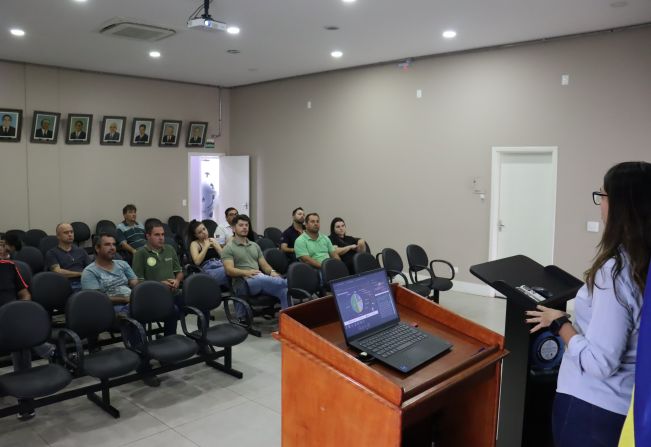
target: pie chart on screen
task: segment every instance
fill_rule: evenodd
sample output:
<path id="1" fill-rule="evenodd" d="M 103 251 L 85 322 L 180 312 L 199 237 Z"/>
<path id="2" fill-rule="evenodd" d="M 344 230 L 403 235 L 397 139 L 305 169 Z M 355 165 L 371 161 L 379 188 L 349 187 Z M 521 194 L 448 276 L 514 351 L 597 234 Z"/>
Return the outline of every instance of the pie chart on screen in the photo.
<path id="1" fill-rule="evenodd" d="M 353 293 L 351 297 L 351 305 L 353 309 L 356 313 L 361 313 L 363 309 L 363 301 L 361 297 L 356 293 Z"/>

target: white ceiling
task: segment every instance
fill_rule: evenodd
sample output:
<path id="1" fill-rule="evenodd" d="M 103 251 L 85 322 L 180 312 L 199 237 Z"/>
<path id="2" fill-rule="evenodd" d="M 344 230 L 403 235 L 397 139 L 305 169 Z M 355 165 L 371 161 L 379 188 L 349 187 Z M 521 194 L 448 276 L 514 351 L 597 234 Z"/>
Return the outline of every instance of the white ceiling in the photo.
<path id="1" fill-rule="evenodd" d="M 358 0 L 354 3 L 344 3 L 340 0 L 214 0 L 210 12 L 215 19 L 238 25 L 242 31 L 236 36 L 186 28 L 186 20 L 202 0 L 89 0 L 85 3 L 68 0 L 2 0 L 0 7 L 0 59 L 223 86 L 233 86 L 386 61 L 614 28 L 651 22 L 651 0 Z M 100 35 L 98 30 L 115 16 L 175 29 L 177 34 L 160 42 L 150 43 Z M 28 34 L 20 39 L 11 36 L 8 30 L 13 27 L 21 27 Z M 442 39 L 441 32 L 450 28 L 455 29 L 459 35 L 453 40 Z M 341 59 L 333 59 L 329 53 L 338 48 L 345 53 Z M 163 53 L 159 60 L 151 59 L 148 54 L 153 48 Z M 339 31 L 325 31 L 327 25 L 339 26 Z M 227 54 L 228 49 L 240 50 L 241 54 Z"/>

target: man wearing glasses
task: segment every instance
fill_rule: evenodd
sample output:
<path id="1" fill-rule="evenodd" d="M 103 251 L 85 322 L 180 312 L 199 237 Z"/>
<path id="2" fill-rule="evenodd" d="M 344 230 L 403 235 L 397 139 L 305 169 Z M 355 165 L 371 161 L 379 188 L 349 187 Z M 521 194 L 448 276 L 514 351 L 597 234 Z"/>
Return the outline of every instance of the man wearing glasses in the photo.
<path id="1" fill-rule="evenodd" d="M 214 236 L 222 247 L 225 246 L 229 239 L 233 237 L 234 231 L 234 227 L 237 217 L 239 213 L 238 210 L 232 207 L 228 207 L 225 212 L 225 215 L 228 225 L 219 225 L 216 230 Z"/>

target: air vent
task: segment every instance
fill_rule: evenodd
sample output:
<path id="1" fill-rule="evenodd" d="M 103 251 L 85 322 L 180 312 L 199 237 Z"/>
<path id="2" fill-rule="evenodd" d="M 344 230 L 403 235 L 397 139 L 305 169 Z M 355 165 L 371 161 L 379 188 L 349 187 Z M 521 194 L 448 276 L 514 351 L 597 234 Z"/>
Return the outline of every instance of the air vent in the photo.
<path id="1" fill-rule="evenodd" d="M 173 35 L 177 32 L 172 29 L 162 27 L 127 21 L 119 21 L 121 22 L 111 24 L 104 27 L 100 30 L 100 34 L 108 35 L 142 41 L 147 41 L 152 42 L 161 40 Z"/>

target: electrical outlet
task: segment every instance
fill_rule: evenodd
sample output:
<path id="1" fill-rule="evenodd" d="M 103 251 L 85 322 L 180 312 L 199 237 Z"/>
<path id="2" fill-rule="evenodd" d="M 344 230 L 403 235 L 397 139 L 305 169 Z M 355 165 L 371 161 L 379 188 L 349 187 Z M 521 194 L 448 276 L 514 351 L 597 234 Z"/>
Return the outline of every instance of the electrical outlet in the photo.
<path id="1" fill-rule="evenodd" d="M 186 199 L 182 199 L 182 206 L 185 207 L 187 206 L 187 201 Z"/>
<path id="2" fill-rule="evenodd" d="M 312 108 L 312 104 L 311 101 L 307 101 L 307 109 L 311 109 Z"/>
<path id="3" fill-rule="evenodd" d="M 599 232 L 599 222 L 597 221 L 588 221 L 587 224 L 587 228 L 586 228 L 588 232 Z"/>

